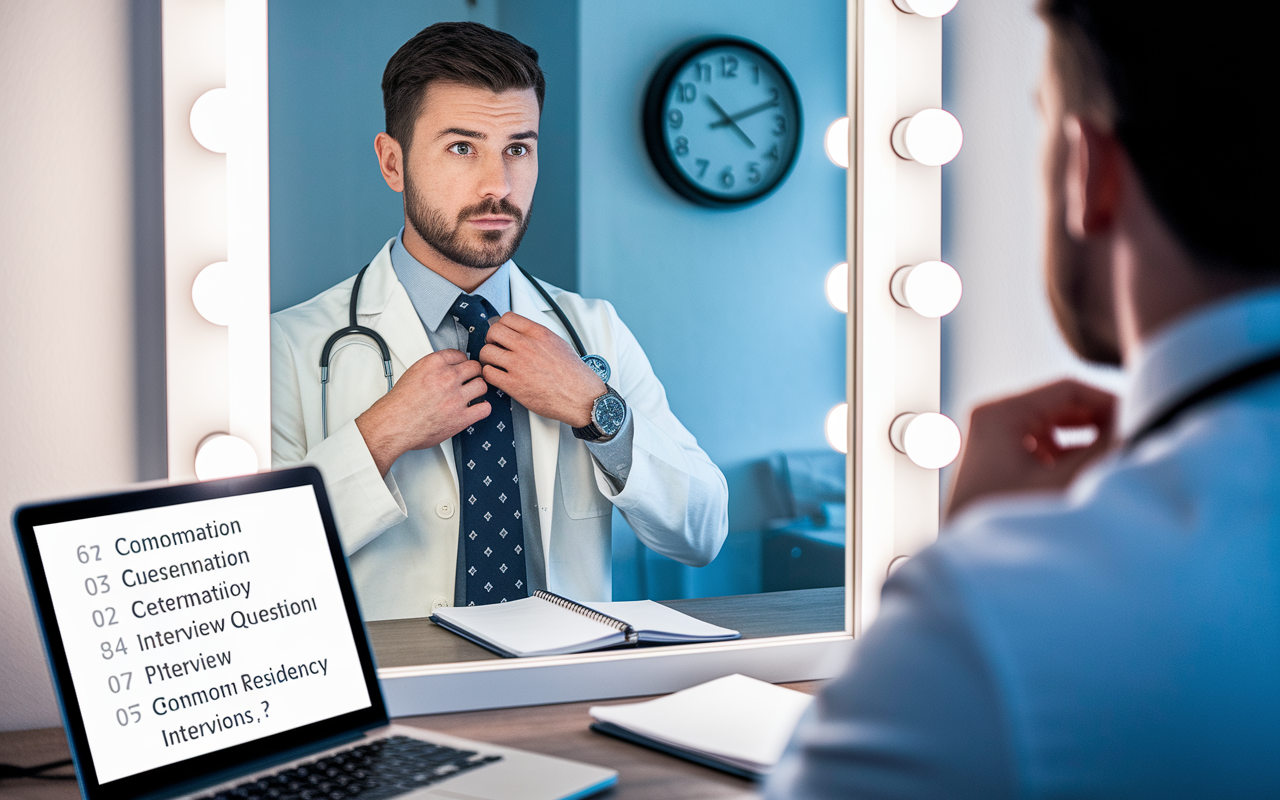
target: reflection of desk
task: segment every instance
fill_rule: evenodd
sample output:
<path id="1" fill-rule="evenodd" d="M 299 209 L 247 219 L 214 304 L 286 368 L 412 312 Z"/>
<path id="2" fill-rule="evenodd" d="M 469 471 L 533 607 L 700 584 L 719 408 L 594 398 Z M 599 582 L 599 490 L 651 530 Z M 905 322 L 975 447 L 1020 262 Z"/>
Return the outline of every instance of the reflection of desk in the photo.
<path id="1" fill-rule="evenodd" d="M 662 601 L 662 604 L 708 622 L 740 631 L 744 639 L 837 631 L 844 630 L 844 587 L 835 587 L 723 597 Z M 373 621 L 366 624 L 379 667 L 395 667 L 498 659 L 498 655 L 436 625 L 425 618 Z"/>
<path id="2" fill-rule="evenodd" d="M 568 704 L 402 718 L 395 721 L 459 736 L 602 765 L 619 771 L 619 783 L 613 791 L 603 796 L 609 800 L 712 798 L 735 798 L 742 800 L 758 797 L 754 783 L 590 731 L 586 709 L 595 703 Z M 0 762 L 30 765 L 69 757 L 62 729 L 51 729 L 0 733 Z M 75 783 L 25 780 L 0 782 L 0 790 L 7 800 L 70 800 L 79 796 Z M 806 692 L 816 692 L 818 681 L 788 685 Z M 603 701 L 608 703 L 633 702 L 637 699 Z"/>

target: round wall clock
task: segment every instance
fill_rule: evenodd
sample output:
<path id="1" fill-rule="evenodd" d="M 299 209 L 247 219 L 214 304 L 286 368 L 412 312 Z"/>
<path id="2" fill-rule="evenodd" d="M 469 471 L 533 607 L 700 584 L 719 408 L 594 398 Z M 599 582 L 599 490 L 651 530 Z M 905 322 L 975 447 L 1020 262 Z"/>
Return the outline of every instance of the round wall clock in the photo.
<path id="1" fill-rule="evenodd" d="M 647 150 L 661 177 L 678 193 L 697 204 L 719 208 L 736 207 L 760 200 L 777 188 L 790 173 L 799 151 L 802 128 L 801 102 L 793 81 L 779 61 L 760 45 L 738 37 L 714 36 L 691 41 L 671 53 L 656 70 L 648 88 L 643 111 L 643 124 Z"/>

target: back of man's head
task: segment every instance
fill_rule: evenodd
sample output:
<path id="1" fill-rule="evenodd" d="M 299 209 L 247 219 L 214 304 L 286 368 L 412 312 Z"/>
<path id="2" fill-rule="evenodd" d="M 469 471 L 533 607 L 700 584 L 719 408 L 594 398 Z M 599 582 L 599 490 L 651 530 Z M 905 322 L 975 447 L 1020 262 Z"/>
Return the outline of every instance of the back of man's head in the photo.
<path id="1" fill-rule="evenodd" d="M 1253 2 L 1221 7 L 1150 0 L 1040 0 L 1038 9 L 1050 28 L 1050 61 L 1061 88 L 1066 109 L 1115 130 L 1154 205 L 1185 246 L 1206 268 L 1258 273 L 1273 271 L 1280 277 L 1280 265 L 1271 241 L 1277 213 L 1278 171 L 1272 123 L 1264 122 L 1274 87 L 1275 3 Z"/>
<path id="2" fill-rule="evenodd" d="M 414 128 L 430 83 L 439 81 L 498 91 L 534 89 L 540 109 L 545 95 L 545 78 L 539 65 L 537 52 L 508 34 L 474 22 L 441 22 L 425 28 L 400 47 L 388 62 L 382 80 L 386 132 L 408 152 Z"/>

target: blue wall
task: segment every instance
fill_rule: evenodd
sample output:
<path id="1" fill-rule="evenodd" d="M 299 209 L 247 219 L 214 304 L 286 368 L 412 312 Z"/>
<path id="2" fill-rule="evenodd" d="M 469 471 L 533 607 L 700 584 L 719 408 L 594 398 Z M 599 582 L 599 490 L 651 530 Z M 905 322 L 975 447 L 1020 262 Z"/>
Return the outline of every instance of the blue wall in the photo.
<path id="1" fill-rule="evenodd" d="M 638 16 L 634 4 L 613 0 L 583 3 L 581 29 L 581 108 L 580 291 L 611 300 L 638 338 L 667 388 L 672 408 L 722 470 L 730 482 L 730 550 L 723 562 L 679 578 L 685 594 L 712 593 L 727 586 L 717 571 L 759 544 L 752 536 L 775 511 L 767 501 L 760 460 L 775 450 L 826 448 L 821 424 L 830 408 L 845 397 L 845 317 L 828 306 L 823 291 L 824 275 L 845 256 L 845 173 L 826 158 L 822 142 L 827 124 L 845 114 L 845 4 L 840 0 L 773 2 L 650 0 Z M 805 135 L 795 171 L 775 194 L 748 209 L 729 211 L 705 209 L 680 198 L 661 181 L 645 153 L 638 113 L 650 74 L 670 51 L 688 39 L 717 32 L 744 36 L 768 48 L 787 67 L 800 91 Z M 749 590 L 747 583 L 727 590 Z"/>

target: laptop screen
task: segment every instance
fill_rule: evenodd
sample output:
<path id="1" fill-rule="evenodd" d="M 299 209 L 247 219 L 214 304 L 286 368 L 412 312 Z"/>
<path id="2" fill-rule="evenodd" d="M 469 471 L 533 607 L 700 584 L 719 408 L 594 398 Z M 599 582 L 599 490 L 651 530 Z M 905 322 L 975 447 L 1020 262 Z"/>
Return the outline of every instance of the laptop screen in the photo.
<path id="1" fill-rule="evenodd" d="M 95 784 L 142 790 L 161 784 L 176 765 L 203 766 L 206 773 L 337 732 L 324 721 L 385 718 L 346 571 L 316 472 L 304 470 L 143 492 L 60 506 L 64 513 L 18 515 L 35 544 L 39 567 L 27 556 L 37 601 L 53 615 L 43 623 L 72 732 L 81 736 L 86 753 L 77 753 L 83 773 L 88 754 Z M 296 735 L 311 728 L 312 737 Z"/>

